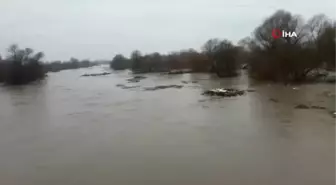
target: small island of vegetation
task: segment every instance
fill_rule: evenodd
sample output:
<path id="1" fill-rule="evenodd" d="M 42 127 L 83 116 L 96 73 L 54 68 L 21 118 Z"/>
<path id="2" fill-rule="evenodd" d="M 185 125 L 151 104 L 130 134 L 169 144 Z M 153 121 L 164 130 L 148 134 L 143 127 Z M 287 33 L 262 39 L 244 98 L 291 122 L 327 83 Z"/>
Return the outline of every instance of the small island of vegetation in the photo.
<path id="1" fill-rule="evenodd" d="M 29 48 L 24 49 L 20 49 L 17 45 L 11 45 L 8 50 L 8 56 L 5 60 L 0 60 L 0 82 L 4 82 L 5 84 L 16 85 L 26 84 L 30 82 L 38 80 L 43 79 L 46 75 L 44 68 L 41 62 L 41 60 L 45 55 L 41 52 L 34 53 L 33 49 Z"/>
<path id="2" fill-rule="evenodd" d="M 30 48 L 21 49 L 18 45 L 14 44 L 9 47 L 7 57 L 3 60 L 0 56 L 0 83 L 3 83 L 7 85 L 21 85 L 30 83 L 35 81 L 44 79 L 47 75 L 48 72 L 58 72 L 63 70 L 83 68 L 90 67 L 101 64 L 98 62 L 93 62 L 89 60 L 84 60 L 80 61 L 75 58 L 71 58 L 70 61 L 63 61 L 65 62 L 57 61 L 48 63 L 40 61 L 44 58 L 44 53 L 40 52 L 34 53 L 34 50 Z"/>

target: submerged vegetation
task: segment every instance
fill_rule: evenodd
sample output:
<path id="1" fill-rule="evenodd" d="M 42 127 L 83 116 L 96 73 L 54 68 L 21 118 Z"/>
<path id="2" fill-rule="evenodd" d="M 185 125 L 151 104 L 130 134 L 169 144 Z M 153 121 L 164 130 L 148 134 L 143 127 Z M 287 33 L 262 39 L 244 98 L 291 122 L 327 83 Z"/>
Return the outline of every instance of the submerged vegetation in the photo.
<path id="1" fill-rule="evenodd" d="M 24 49 L 20 49 L 17 45 L 11 45 L 8 50 L 8 57 L 5 59 L 0 61 L 0 81 L 8 84 L 17 85 L 24 84 L 41 79 L 45 78 L 45 73 L 42 63 L 41 65 L 41 60 L 44 56 L 43 52 L 34 53 L 33 49 L 28 48 Z"/>
<path id="2" fill-rule="evenodd" d="M 315 70 L 322 68 L 335 68 L 335 23 L 323 15 L 316 15 L 305 23 L 299 16 L 295 16 L 287 12 L 283 11 L 279 11 L 268 18 L 255 30 L 254 35 L 251 40 L 245 40 L 250 51 L 249 63 L 250 67 L 250 73 L 254 78 L 281 81 L 302 81 L 306 80 L 308 75 Z M 270 34 L 274 28 L 280 28 L 283 30 L 287 30 L 298 33 L 298 37 L 288 37 L 277 39 L 273 39 Z"/>
<path id="3" fill-rule="evenodd" d="M 78 59 L 72 58 L 68 61 L 63 62 L 59 61 L 48 63 L 42 63 L 41 60 L 44 56 L 43 52 L 34 53 L 33 49 L 29 48 L 21 49 L 16 45 L 11 45 L 8 49 L 8 56 L 4 59 L 0 59 L 0 81 L 8 85 L 20 85 L 29 83 L 38 80 L 45 78 L 47 72 L 57 72 L 62 70 L 84 68 L 100 64 L 97 62 L 92 62 L 88 60 L 79 61 Z"/>
<path id="4" fill-rule="evenodd" d="M 96 62 L 92 62 L 89 60 L 85 60 L 79 61 L 79 60 L 75 58 L 71 58 L 69 61 L 65 61 L 61 62 L 62 61 L 55 61 L 50 63 L 46 63 L 44 64 L 46 72 L 58 72 L 63 70 L 74 69 L 91 67 L 99 64 Z"/>

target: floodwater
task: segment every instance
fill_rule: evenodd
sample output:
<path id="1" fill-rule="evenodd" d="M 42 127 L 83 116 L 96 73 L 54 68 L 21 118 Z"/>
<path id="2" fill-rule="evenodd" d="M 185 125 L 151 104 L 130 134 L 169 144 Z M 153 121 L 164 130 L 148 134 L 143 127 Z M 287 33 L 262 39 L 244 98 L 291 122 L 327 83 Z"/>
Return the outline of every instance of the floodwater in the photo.
<path id="1" fill-rule="evenodd" d="M 115 72 L 109 76 L 89 77 L 80 77 L 83 73 L 99 72 L 109 69 L 100 66 L 89 69 L 70 70 L 50 74 L 48 79 L 44 82 L 23 87 L 0 87 L 0 185 L 7 185 L 335 185 L 335 119 L 330 112 L 335 110 L 335 86 L 331 84 L 314 84 L 293 86 L 254 84 L 245 77 L 226 79 L 219 79 L 208 74 L 188 74 L 169 76 L 155 74 L 145 75 L 149 78 L 133 84 L 126 82 L 132 76 L 127 72 Z M 256 90 L 239 97 L 225 98 L 212 98 L 201 95 L 203 91 L 214 87 L 233 87 L 243 89 L 252 88 Z M 185 85 L 180 89 L 168 89 L 144 92 L 143 88 L 170 84 Z M 296 104 L 305 104 L 311 106 L 322 106 L 327 109 L 295 109 Z M 131 89 L 123 89 L 115 86 L 118 84 L 135 85 L 141 86 Z M 198 82 L 185 84 L 181 80 Z"/>

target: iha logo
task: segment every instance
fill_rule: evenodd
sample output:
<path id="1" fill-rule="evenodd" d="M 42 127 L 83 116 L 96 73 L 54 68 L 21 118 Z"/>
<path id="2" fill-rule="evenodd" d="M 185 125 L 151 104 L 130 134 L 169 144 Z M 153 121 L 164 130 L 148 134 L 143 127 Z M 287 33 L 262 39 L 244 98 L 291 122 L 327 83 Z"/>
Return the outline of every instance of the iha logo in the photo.
<path id="1" fill-rule="evenodd" d="M 283 30 L 277 29 L 273 29 L 272 32 L 272 37 L 275 39 L 281 38 L 281 37 L 285 38 L 290 37 L 297 37 L 297 36 L 296 32 L 287 32 Z"/>

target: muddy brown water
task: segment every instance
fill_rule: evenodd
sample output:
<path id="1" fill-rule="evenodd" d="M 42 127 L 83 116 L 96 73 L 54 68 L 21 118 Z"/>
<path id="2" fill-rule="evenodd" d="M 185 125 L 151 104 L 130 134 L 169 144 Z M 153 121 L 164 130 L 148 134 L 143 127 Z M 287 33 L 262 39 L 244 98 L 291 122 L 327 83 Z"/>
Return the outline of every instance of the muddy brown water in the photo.
<path id="1" fill-rule="evenodd" d="M 133 84 L 126 81 L 132 76 L 126 72 L 115 72 L 110 75 L 98 77 L 79 77 L 83 74 L 109 70 L 104 67 L 65 71 L 50 74 L 47 81 L 22 87 L 0 87 L 0 184 L 7 185 L 318 185 L 335 185 L 335 120 L 330 112 L 335 110 L 335 86 L 331 84 L 312 84 L 296 86 L 253 84 L 244 75 L 238 78 L 220 79 L 207 74 L 188 74 L 169 76 L 154 74 L 149 75 L 138 83 Z M 252 88 L 257 90 L 238 97 L 224 98 L 212 98 L 201 95 L 204 90 L 215 87 L 233 87 L 243 89 Z M 145 91 L 141 88 L 172 84 L 183 85 L 180 89 L 173 88 L 154 91 Z M 296 104 L 305 104 L 311 106 L 322 106 L 327 109 L 295 109 Z M 137 85 L 131 89 L 122 89 L 116 84 Z M 181 81 L 197 81 L 197 83 L 181 83 Z"/>

